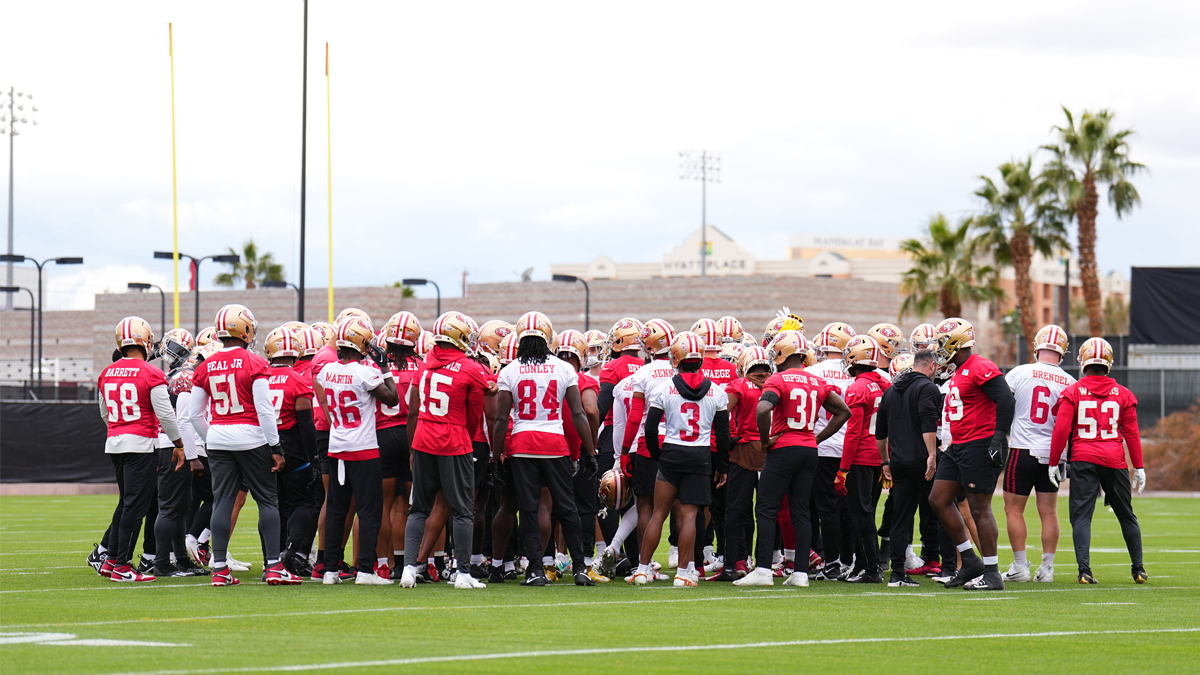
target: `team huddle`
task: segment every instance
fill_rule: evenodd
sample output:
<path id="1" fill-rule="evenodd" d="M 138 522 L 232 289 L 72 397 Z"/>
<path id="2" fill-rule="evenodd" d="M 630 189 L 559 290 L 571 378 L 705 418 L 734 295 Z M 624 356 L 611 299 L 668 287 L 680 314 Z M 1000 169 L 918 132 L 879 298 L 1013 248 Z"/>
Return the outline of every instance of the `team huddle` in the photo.
<path id="1" fill-rule="evenodd" d="M 681 587 L 724 581 L 740 586 L 809 586 L 810 579 L 911 587 L 924 575 L 952 589 L 1003 590 L 1007 582 L 1052 582 L 1058 538 L 1057 490 L 1070 476 L 1070 517 L 1079 583 L 1096 584 L 1089 562 L 1091 521 L 1100 490 L 1121 524 L 1135 583 L 1147 582 L 1125 450 L 1140 494 L 1145 484 L 1134 395 L 1109 377 L 1114 351 L 1103 338 L 1088 339 L 1078 351 L 1082 380 L 1059 367 L 1070 343 L 1062 327 L 1045 326 L 1035 340 L 1035 361 L 1006 373 L 974 351 L 974 328 L 960 317 L 919 326 L 908 335 L 884 322 L 861 334 L 836 321 L 809 340 L 801 318 L 785 307 L 757 339 L 734 318 L 700 319 L 686 332 L 661 319 L 621 319 L 607 332 L 556 331 L 545 314 L 529 311 L 514 324 L 446 311 L 426 331 L 411 312 L 396 312 L 379 330 L 364 311 L 346 308 L 332 324 L 290 322 L 268 332 L 257 354 L 258 324 L 248 307 L 227 304 L 198 336 L 177 328 L 156 340 L 147 321 L 131 316 L 118 323 L 113 363 L 99 375 L 98 399 L 120 496 L 109 527 L 87 561 L 101 576 L 120 583 L 210 574 L 213 586 L 232 586 L 256 564 L 233 559 L 228 543 L 248 494 L 257 504 L 263 582 L 274 586 L 314 582 L 412 586 L 443 581 L 465 590 L 508 581 L 539 587 L 567 578 L 584 587 L 622 578 L 634 586 L 669 580 Z M 992 497 L 1000 478 L 1013 563 L 1001 573 Z M 1041 520 L 1041 562 L 1031 573 L 1024 512 L 1031 491 Z M 667 566 L 654 560 L 665 528 L 668 532 Z M 139 534 L 144 554 L 133 564 Z M 875 515 L 886 490 L 882 519 Z"/>

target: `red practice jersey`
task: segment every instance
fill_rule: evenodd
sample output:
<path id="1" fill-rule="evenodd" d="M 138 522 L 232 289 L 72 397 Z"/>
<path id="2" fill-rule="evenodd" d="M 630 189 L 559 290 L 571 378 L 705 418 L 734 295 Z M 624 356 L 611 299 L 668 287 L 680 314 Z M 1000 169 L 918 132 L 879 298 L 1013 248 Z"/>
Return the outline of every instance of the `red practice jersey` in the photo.
<path id="1" fill-rule="evenodd" d="M 474 419 L 469 421 L 471 437 L 473 443 L 488 443 L 490 447 L 490 430 L 488 427 L 486 417 L 486 410 L 481 409 L 478 419 Z M 492 373 L 490 369 L 485 367 L 485 373 L 489 382 L 496 382 L 497 378 L 496 374 Z"/>
<path id="2" fill-rule="evenodd" d="M 882 395 L 891 385 L 877 369 L 859 374 L 847 389 L 845 401 L 851 411 L 851 418 L 846 424 L 847 428 L 840 465 L 841 470 L 847 470 L 853 465 L 880 466 L 882 462 L 875 437 L 876 418 Z"/>
<path id="3" fill-rule="evenodd" d="M 167 386 L 166 376 L 161 370 L 142 360 L 127 358 L 122 358 L 107 367 L 101 372 L 98 382 L 98 387 L 108 410 L 107 436 L 132 435 L 156 439 L 159 434 L 159 422 L 151 402 L 150 390 L 157 386 Z"/>
<path id="4" fill-rule="evenodd" d="M 625 354 L 618 358 L 606 362 L 602 367 L 599 382 L 603 384 L 610 384 L 615 387 L 619 382 L 632 375 L 644 364 L 643 360 L 637 356 Z M 613 413 L 611 407 L 603 420 L 605 426 L 613 426 Z M 615 439 L 616 443 L 620 443 L 620 439 Z"/>
<path id="5" fill-rule="evenodd" d="M 561 411 L 563 429 L 570 455 L 573 460 L 579 459 L 581 452 L 581 441 L 574 427 L 569 408 L 564 400 Z M 583 393 L 589 390 L 594 391 L 598 395 L 600 385 L 599 380 L 593 377 L 584 371 L 579 371 L 578 376 L 578 389 L 582 400 Z"/>
<path id="6" fill-rule="evenodd" d="M 995 434 L 996 416 L 996 405 L 982 389 L 982 385 L 993 378 L 1001 376 L 1000 370 L 993 362 L 973 353 L 967 360 L 957 367 L 949 383 L 949 392 L 945 399 L 945 407 L 950 426 L 950 434 L 955 445 L 990 437 Z"/>
<path id="7" fill-rule="evenodd" d="M 415 379 L 418 395 L 418 424 L 412 445 L 414 449 L 437 455 L 459 455 L 472 453 L 471 437 L 468 428 L 468 419 L 480 419 L 483 413 L 484 398 L 490 382 L 489 371 L 461 351 L 438 344 L 427 356 Z"/>
<path id="8" fill-rule="evenodd" d="M 765 384 L 762 393 L 773 392 L 779 399 L 772 412 L 771 437 L 779 436 L 772 447 L 817 447 L 814 431 L 819 411 L 829 393 L 837 390 L 822 378 L 799 369 L 794 369 L 772 374 Z"/>
<path id="9" fill-rule="evenodd" d="M 307 359 L 305 360 L 299 360 L 295 362 L 292 368 L 296 373 L 307 380 L 311 386 L 312 378 L 312 372 L 313 364 L 312 359 Z"/>
<path id="10" fill-rule="evenodd" d="M 316 380 L 319 376 L 322 369 L 327 365 L 338 361 L 336 353 L 336 347 L 331 344 L 320 348 L 309 362 L 308 371 L 310 382 Z M 318 414 L 314 414 L 314 425 L 316 430 L 321 431 L 328 431 L 330 426 L 324 415 Z M 323 408 L 324 406 L 324 401 L 317 401 Z"/>
<path id="11" fill-rule="evenodd" d="M 220 350 L 200 364 L 195 370 L 192 385 L 201 387 L 208 393 L 209 399 L 210 426 L 233 425 L 244 425 L 259 426 L 252 390 L 254 380 L 270 378 L 270 368 L 266 359 L 241 347 L 233 347 Z"/>
<path id="12" fill-rule="evenodd" d="M 759 440 L 757 425 L 756 410 L 762 391 L 754 382 L 746 378 L 738 378 L 726 386 L 726 394 L 736 394 L 738 398 L 736 408 L 730 411 L 731 429 L 731 434 L 735 443 L 745 443 Z"/>
<path id="13" fill-rule="evenodd" d="M 1122 439 L 1128 445 L 1129 455 L 1136 469 L 1143 468 L 1143 458 L 1136 412 L 1137 399 L 1130 390 L 1120 385 L 1107 376 L 1088 376 L 1066 388 L 1054 408 L 1056 419 L 1052 437 L 1050 462 L 1052 466 L 1058 463 L 1070 439 L 1070 461 L 1082 461 L 1117 469 L 1127 469 Z"/>
<path id="14" fill-rule="evenodd" d="M 271 398 L 275 411 L 278 430 L 285 430 L 293 427 L 296 420 L 296 400 L 302 398 L 312 399 L 314 395 L 311 384 L 303 377 L 296 373 L 292 367 L 282 366 L 273 366 L 268 371 L 269 377 L 268 381 L 271 394 Z"/>
<path id="15" fill-rule="evenodd" d="M 705 357 L 701 366 L 701 374 L 708 379 L 714 384 L 723 386 L 733 381 L 737 378 L 737 373 L 735 365 L 720 358 Z"/>

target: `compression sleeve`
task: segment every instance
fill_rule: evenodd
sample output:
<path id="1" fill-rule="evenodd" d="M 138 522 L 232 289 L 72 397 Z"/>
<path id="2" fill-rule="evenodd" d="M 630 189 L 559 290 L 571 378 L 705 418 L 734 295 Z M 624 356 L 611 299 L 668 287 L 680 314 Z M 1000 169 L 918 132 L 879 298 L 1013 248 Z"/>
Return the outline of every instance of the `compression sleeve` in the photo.
<path id="1" fill-rule="evenodd" d="M 615 384 L 611 383 L 601 383 L 597 403 L 601 420 L 606 419 L 614 403 Z"/>
<path id="2" fill-rule="evenodd" d="M 631 408 L 626 420 L 624 434 L 622 441 L 622 448 L 632 448 L 638 432 L 640 428 L 645 408 L 645 398 L 633 397 L 631 400 Z"/>
<path id="3" fill-rule="evenodd" d="M 1007 436 L 1011 426 L 1015 408 L 1015 398 L 1003 377 L 994 377 L 981 385 L 981 389 L 996 405 L 996 421 L 995 434 L 1003 434 Z"/>
<path id="4" fill-rule="evenodd" d="M 171 405 L 169 392 L 166 385 L 160 384 L 150 389 L 150 401 L 163 431 L 173 443 L 180 440 L 180 433 L 177 422 L 175 410 Z"/>
<path id="5" fill-rule="evenodd" d="M 646 445 L 651 458 L 656 461 L 658 460 L 661 450 L 659 443 L 659 438 L 658 427 L 663 418 L 663 410 L 656 407 L 651 407 L 646 415 L 645 434 Z"/>
<path id="6" fill-rule="evenodd" d="M 270 446 L 278 446 L 280 442 L 278 432 L 275 409 L 270 396 L 269 380 L 264 377 L 253 381 L 253 393 L 254 405 L 260 428 Z"/>
<path id="7" fill-rule="evenodd" d="M 294 427 L 297 431 L 299 438 L 301 449 L 305 456 L 311 458 L 317 458 L 318 454 L 316 446 L 316 436 L 312 409 L 295 410 L 295 423 Z"/>
<path id="8" fill-rule="evenodd" d="M 715 413 L 713 421 L 713 432 L 716 436 L 716 463 L 714 468 L 718 473 L 728 473 L 730 449 L 732 443 L 730 431 L 730 416 L 728 411 L 722 410 Z"/>

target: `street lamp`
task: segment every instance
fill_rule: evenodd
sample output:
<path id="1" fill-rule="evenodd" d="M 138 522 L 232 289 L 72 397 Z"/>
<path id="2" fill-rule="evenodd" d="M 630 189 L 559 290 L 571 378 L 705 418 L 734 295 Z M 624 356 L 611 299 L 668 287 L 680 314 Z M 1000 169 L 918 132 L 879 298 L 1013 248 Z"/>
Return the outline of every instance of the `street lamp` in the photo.
<path id="1" fill-rule="evenodd" d="M 303 311 L 300 289 L 295 285 L 282 280 L 265 280 L 259 285 L 264 288 L 291 288 L 297 291 L 298 304 L 297 307 L 298 317 L 302 317 Z M 303 323 L 302 318 L 296 320 Z"/>
<path id="2" fill-rule="evenodd" d="M 437 294 L 437 302 L 436 306 L 437 310 L 437 315 L 441 317 L 441 308 L 440 287 L 434 282 L 426 279 L 409 278 L 401 280 L 402 285 L 407 286 L 421 286 L 429 284 L 434 286 Z"/>
<path id="3" fill-rule="evenodd" d="M 707 227 L 706 216 L 706 187 L 708 182 L 720 182 L 720 155 L 704 150 L 700 151 L 687 151 L 679 152 L 681 163 L 681 171 L 680 178 L 684 180 L 699 180 L 702 185 L 702 224 L 700 248 L 701 276 L 706 276 L 706 259 L 708 255 Z"/>
<path id="4" fill-rule="evenodd" d="M 7 255 L 13 255 L 14 227 L 14 138 L 21 133 L 16 124 L 38 124 L 36 118 L 30 119 L 39 109 L 31 103 L 33 97 L 10 86 L 6 99 L 0 96 L 0 134 L 8 133 L 10 140 L 10 153 L 7 226 Z M 8 262 L 5 283 L 10 287 L 13 283 L 12 262 Z M 6 309 L 13 308 L 12 293 L 6 293 Z M 26 102 L 19 99 L 28 99 L 30 110 L 27 118 L 24 110 Z"/>
<path id="5" fill-rule="evenodd" d="M 40 262 L 34 259 L 22 255 L 6 254 L 0 254 L 0 262 L 13 263 L 32 262 L 38 268 L 37 305 L 37 321 L 38 325 L 37 336 L 38 345 L 37 356 L 39 364 L 38 373 L 38 385 L 40 390 L 42 379 L 42 371 L 40 364 L 43 357 L 43 295 L 42 291 L 43 267 L 50 262 L 54 262 L 59 265 L 74 265 L 83 263 L 83 257 L 63 257 L 46 259 Z"/>
<path id="6" fill-rule="evenodd" d="M 590 287 L 584 279 L 572 275 L 554 274 L 551 279 L 556 282 L 562 282 L 571 283 L 578 282 L 583 284 L 585 288 L 585 332 L 590 330 Z"/>
<path id="7" fill-rule="evenodd" d="M 198 258 L 182 253 L 178 253 L 179 259 L 186 258 L 192 261 L 195 282 L 194 321 L 195 335 L 199 335 L 199 315 L 199 286 L 200 282 L 199 271 L 200 263 L 205 260 L 212 260 L 219 263 L 236 264 L 240 261 L 240 256 L 235 254 L 215 255 Z M 155 251 L 153 258 L 158 259 L 174 260 L 176 255 L 172 252 Z"/>
<path id="8" fill-rule="evenodd" d="M 146 291 L 152 288 L 157 289 L 160 294 L 161 304 L 161 314 L 160 323 L 161 327 L 160 340 L 164 337 L 166 332 L 165 325 L 165 294 L 161 288 L 154 284 L 144 283 L 130 282 L 127 286 L 129 290 Z"/>
<path id="9" fill-rule="evenodd" d="M 30 371 L 29 380 L 29 386 L 32 386 L 34 375 L 34 313 L 36 309 L 34 303 L 34 293 L 29 289 L 24 287 L 14 286 L 4 286 L 0 288 L 0 292 L 8 294 L 14 293 L 23 290 L 29 294 L 31 303 L 29 308 L 30 314 L 30 348 L 29 367 Z"/>

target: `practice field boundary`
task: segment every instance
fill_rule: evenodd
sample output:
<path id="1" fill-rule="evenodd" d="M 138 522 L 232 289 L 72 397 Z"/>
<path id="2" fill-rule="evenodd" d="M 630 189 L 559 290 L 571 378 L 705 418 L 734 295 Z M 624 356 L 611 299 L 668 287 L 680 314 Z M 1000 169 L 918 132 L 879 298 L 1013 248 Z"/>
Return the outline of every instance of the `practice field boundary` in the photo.
<path id="1" fill-rule="evenodd" d="M 440 656 L 351 662 L 340 662 L 270 666 L 140 671 L 117 673 L 111 675 L 206 675 L 215 673 L 282 672 L 377 667 L 453 662 L 463 662 L 504 659 L 639 653 L 710 651 L 808 646 L 935 641 L 1026 638 L 1082 637 L 1116 635 L 1138 635 L 1200 632 L 1200 627 L 1179 628 L 1079 631 L 1061 631 L 924 636 L 823 639 L 699 645 L 678 645 L 596 648 L 568 650 L 547 650 Z"/>

